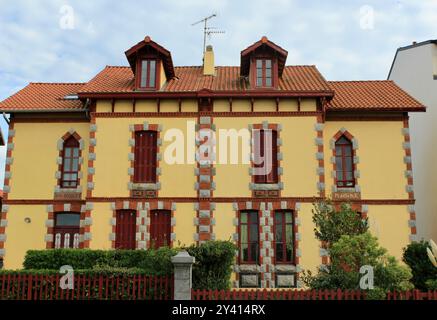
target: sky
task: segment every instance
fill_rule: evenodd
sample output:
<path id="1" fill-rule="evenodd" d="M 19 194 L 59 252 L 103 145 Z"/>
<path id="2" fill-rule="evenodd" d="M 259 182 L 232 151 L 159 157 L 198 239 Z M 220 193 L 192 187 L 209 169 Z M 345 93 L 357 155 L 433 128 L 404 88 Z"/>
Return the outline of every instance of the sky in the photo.
<path id="1" fill-rule="evenodd" d="M 171 51 L 174 65 L 202 65 L 203 33 L 201 24 L 191 25 L 214 12 L 218 16 L 210 20 L 210 26 L 226 32 L 211 37 L 208 41 L 214 48 L 216 65 L 239 65 L 240 51 L 265 36 L 288 51 L 287 65 L 316 65 L 327 80 L 353 80 L 386 79 L 392 61 L 397 48 L 416 42 L 437 38 L 437 0 L 339 0 L 335 1 L 325 0 L 232 0 L 159 0 L 152 1 L 126 0 L 122 1 L 86 0 L 0 0 L 0 101 L 32 82 L 86 82 L 107 65 L 127 65 L 125 51 L 148 35 L 155 41 Z M 6 147 L 0 147 L 0 187 L 3 181 Z M 2 133 L 7 140 L 7 123 L 0 117 Z"/>

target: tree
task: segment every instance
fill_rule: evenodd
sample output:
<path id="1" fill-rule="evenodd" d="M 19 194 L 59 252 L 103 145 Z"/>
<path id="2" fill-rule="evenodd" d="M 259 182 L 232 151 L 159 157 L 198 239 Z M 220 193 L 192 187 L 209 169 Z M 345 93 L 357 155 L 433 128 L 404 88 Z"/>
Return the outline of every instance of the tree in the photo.
<path id="1" fill-rule="evenodd" d="M 399 265 L 395 258 L 388 255 L 386 249 L 379 246 L 377 238 L 372 236 L 369 232 L 357 235 L 342 235 L 338 241 L 332 243 L 329 249 L 331 264 L 319 268 L 318 274 L 314 276 L 309 272 L 305 272 L 304 277 L 302 279 L 306 285 L 312 289 L 360 289 L 360 279 L 362 275 L 359 268 L 366 265 L 372 266 L 374 271 L 374 289 L 367 292 L 370 298 L 383 299 L 388 291 L 396 290 L 401 291 L 412 289 L 413 285 L 409 281 L 412 276 L 411 271 L 407 267 Z"/>
<path id="2" fill-rule="evenodd" d="M 342 204 L 338 212 L 330 201 L 323 201 L 318 203 L 314 204 L 313 215 L 313 221 L 315 225 L 315 230 L 314 228 L 315 235 L 319 240 L 326 243 L 328 247 L 331 244 L 339 240 L 342 235 L 357 235 L 365 233 L 368 229 L 368 218 L 363 219 L 357 211 L 351 209 L 351 205 L 344 203 Z"/>
<path id="3" fill-rule="evenodd" d="M 424 241 L 419 242 L 414 242 L 410 244 L 404 249 L 403 256 L 403 261 L 411 268 L 413 276 L 412 281 L 415 287 L 416 288 L 422 290 L 428 290 L 429 286 L 427 285 L 427 281 L 435 279 L 437 282 L 437 268 L 435 268 L 428 257 L 427 252 L 427 248 L 431 247 L 429 243 Z"/>

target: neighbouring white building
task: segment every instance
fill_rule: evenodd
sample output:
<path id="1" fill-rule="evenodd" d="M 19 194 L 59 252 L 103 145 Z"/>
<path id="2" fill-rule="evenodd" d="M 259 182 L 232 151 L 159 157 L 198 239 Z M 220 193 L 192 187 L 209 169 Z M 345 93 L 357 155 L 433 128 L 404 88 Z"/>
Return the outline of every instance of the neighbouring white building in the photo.
<path id="1" fill-rule="evenodd" d="M 410 124 L 414 178 L 417 219 L 417 229 L 419 238 L 437 240 L 437 40 L 430 40 L 399 48 L 396 53 L 388 78 L 396 82 L 399 86 L 428 107 L 426 113 L 415 113 L 410 115 Z"/>

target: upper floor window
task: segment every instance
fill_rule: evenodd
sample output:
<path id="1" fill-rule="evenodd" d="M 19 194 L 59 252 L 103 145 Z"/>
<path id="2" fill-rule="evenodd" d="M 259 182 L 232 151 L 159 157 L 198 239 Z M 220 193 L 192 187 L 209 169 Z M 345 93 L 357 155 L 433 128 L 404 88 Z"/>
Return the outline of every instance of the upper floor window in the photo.
<path id="1" fill-rule="evenodd" d="M 272 87 L 273 85 L 272 76 L 273 78 L 272 65 L 272 60 L 270 59 L 256 59 L 256 86 L 259 87 Z"/>
<path id="2" fill-rule="evenodd" d="M 294 263 L 294 233 L 293 216 L 292 211 L 275 211 L 274 229 L 275 235 L 275 255 L 276 263 Z"/>
<path id="3" fill-rule="evenodd" d="M 157 154 L 157 132 L 149 130 L 147 131 L 137 131 L 135 134 L 135 143 L 134 166 L 134 183 L 156 183 Z"/>
<path id="4" fill-rule="evenodd" d="M 278 181 L 278 170 L 277 147 L 277 130 L 254 130 L 254 183 L 266 184 L 277 183 Z"/>
<path id="5" fill-rule="evenodd" d="M 79 170 L 79 151 L 80 149 L 78 140 L 72 136 L 64 142 L 62 158 L 62 165 L 61 188 L 76 188 L 78 184 L 79 176 L 78 172 Z"/>
<path id="6" fill-rule="evenodd" d="M 343 135 L 335 142 L 336 169 L 336 175 L 337 187 L 355 187 L 354 169 L 353 156 L 353 151 L 352 142 Z"/>
<path id="7" fill-rule="evenodd" d="M 240 241 L 240 256 L 241 262 L 248 263 L 258 263 L 259 259 L 259 222 L 258 211 L 241 211 L 240 214 L 239 237 Z"/>
<path id="8" fill-rule="evenodd" d="M 55 217 L 54 236 L 54 248 L 79 248 L 80 221 L 80 213 L 57 213 Z"/>
<path id="9" fill-rule="evenodd" d="M 157 72 L 157 61 L 153 59 L 143 59 L 145 60 L 141 60 L 140 67 L 139 88 L 148 89 L 152 89 L 156 88 L 156 84 L 157 80 L 156 78 Z"/>

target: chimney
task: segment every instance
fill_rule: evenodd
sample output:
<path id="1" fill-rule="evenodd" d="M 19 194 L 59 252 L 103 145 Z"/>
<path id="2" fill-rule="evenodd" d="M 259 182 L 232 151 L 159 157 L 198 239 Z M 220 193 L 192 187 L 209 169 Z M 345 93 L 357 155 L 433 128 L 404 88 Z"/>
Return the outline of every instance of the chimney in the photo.
<path id="1" fill-rule="evenodd" d="M 204 54 L 203 65 L 203 74 L 206 75 L 215 75 L 214 58 L 214 54 L 213 49 L 211 45 L 208 45 Z"/>

